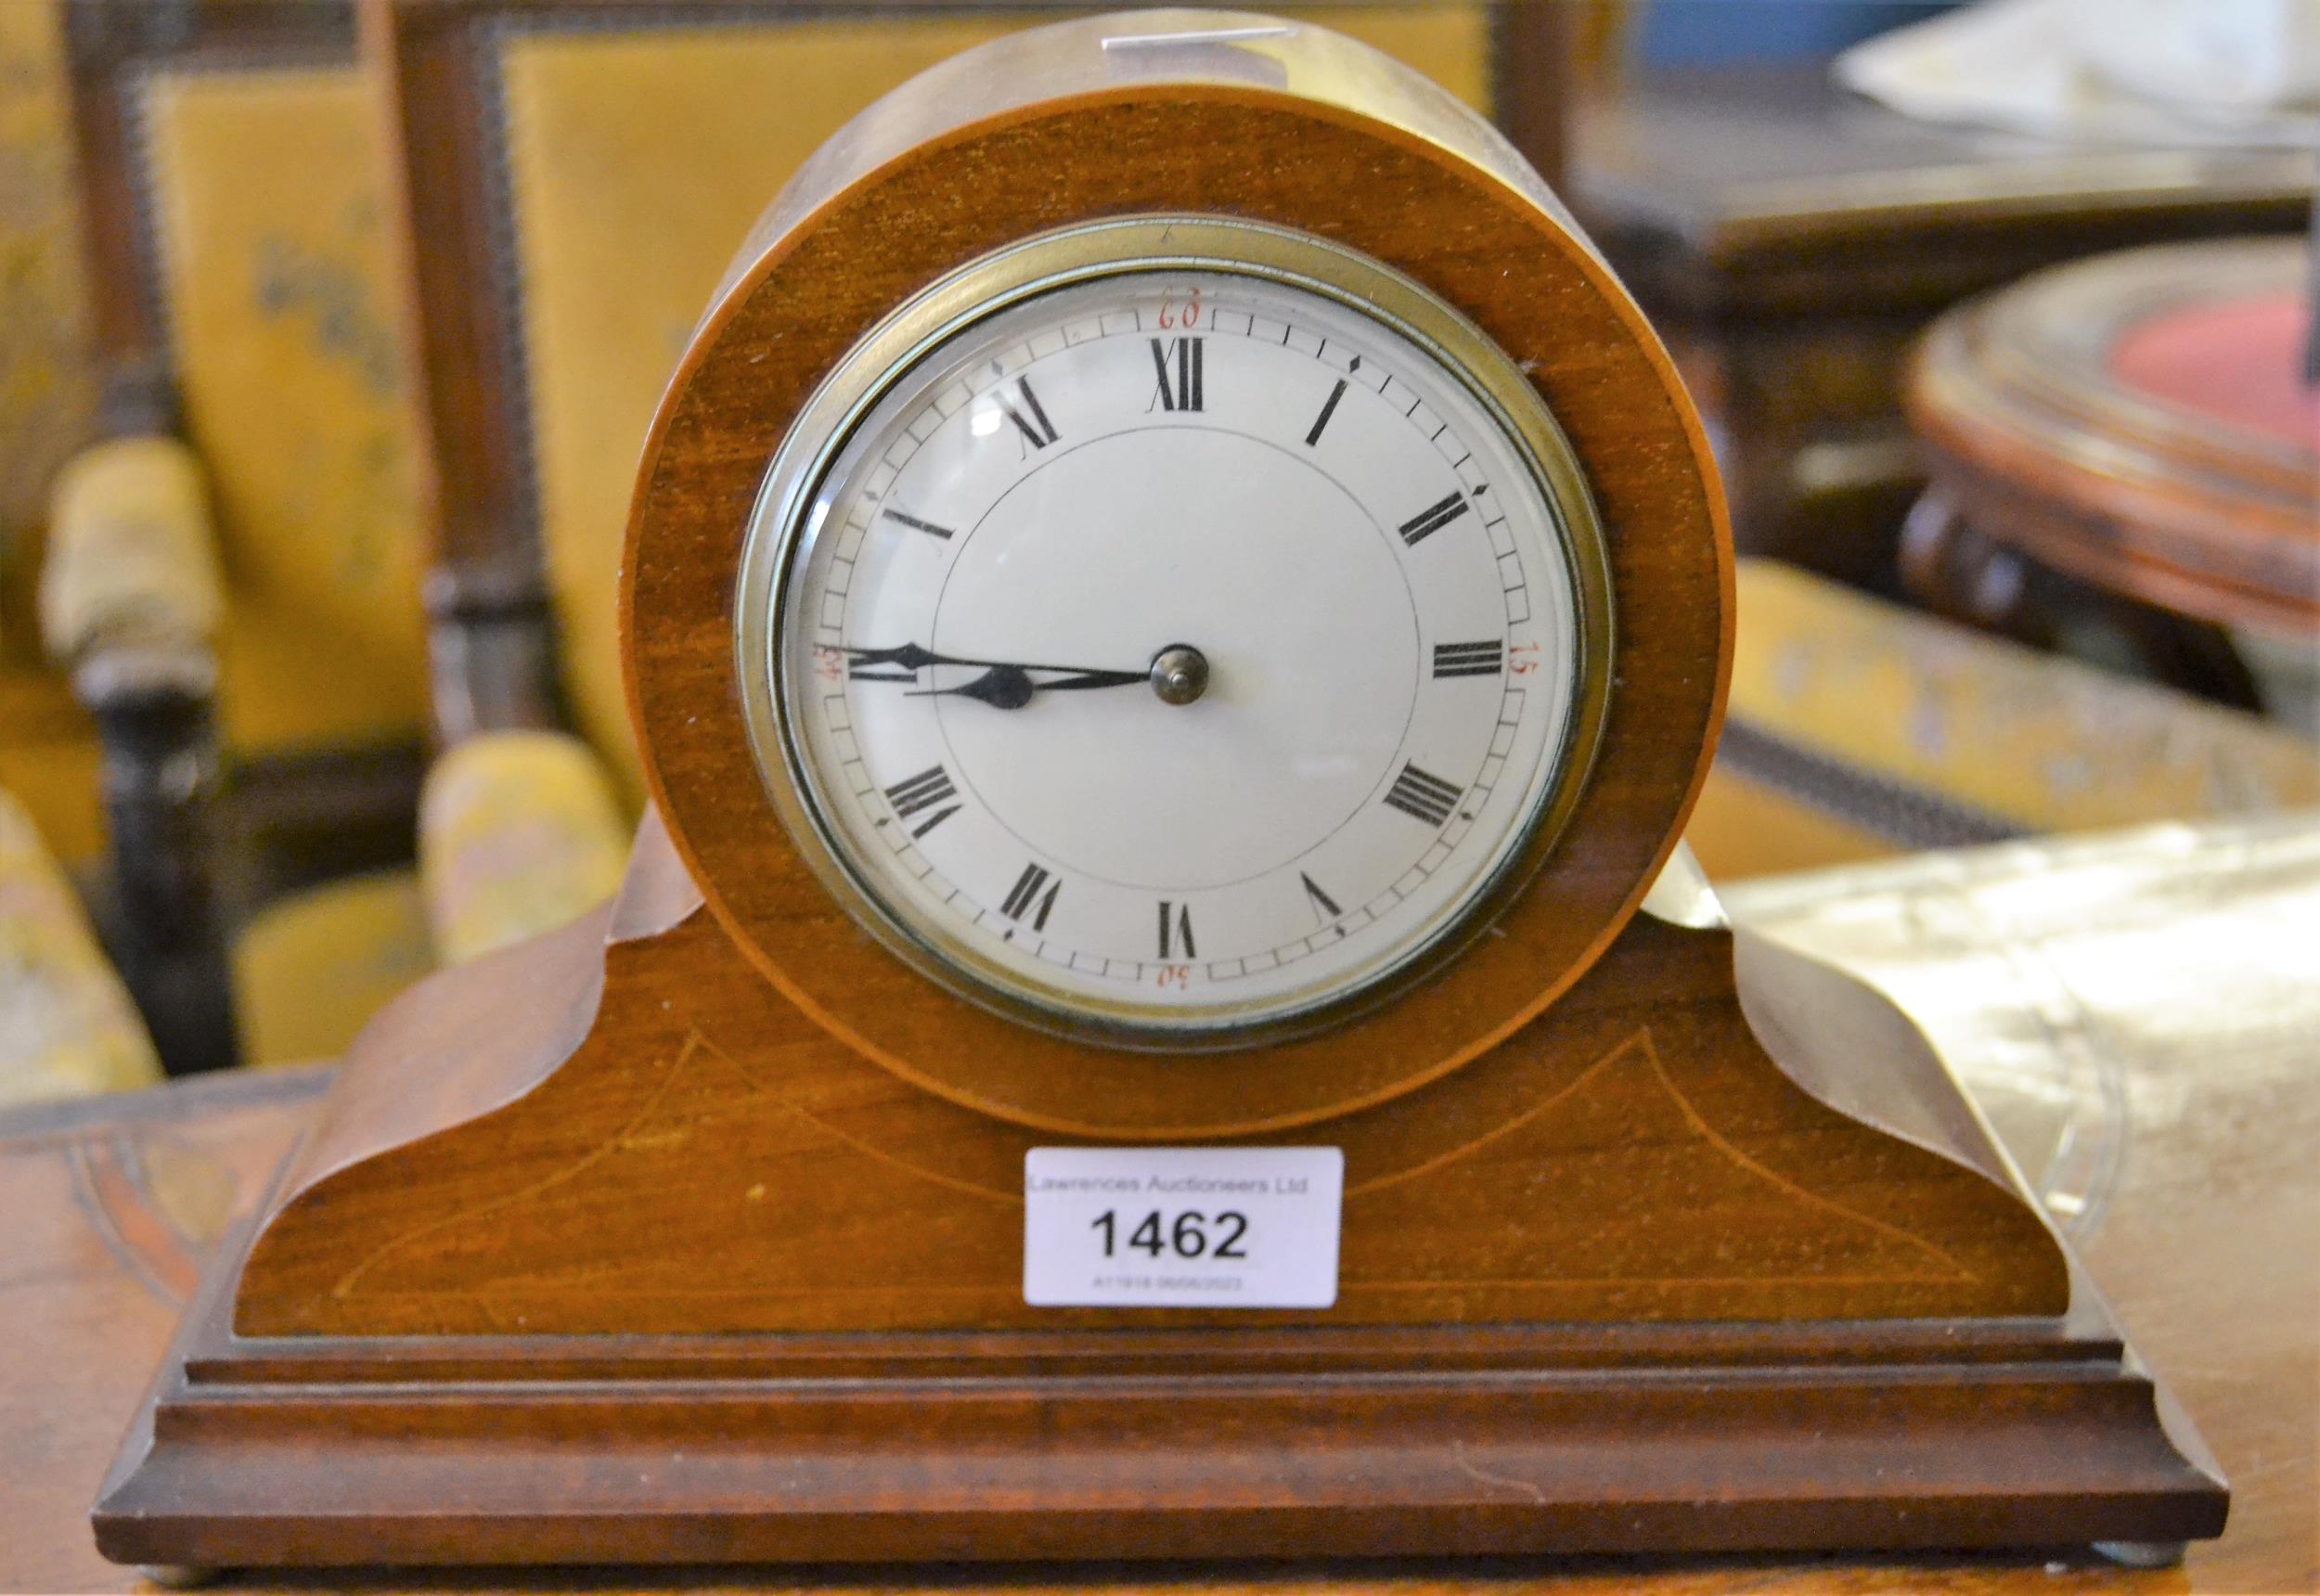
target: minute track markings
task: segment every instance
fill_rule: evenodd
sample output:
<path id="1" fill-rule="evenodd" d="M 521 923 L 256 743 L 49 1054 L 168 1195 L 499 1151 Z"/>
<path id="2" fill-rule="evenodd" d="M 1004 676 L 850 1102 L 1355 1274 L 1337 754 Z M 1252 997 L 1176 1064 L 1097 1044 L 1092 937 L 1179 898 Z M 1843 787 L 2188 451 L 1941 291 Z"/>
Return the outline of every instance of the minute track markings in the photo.
<path id="1" fill-rule="evenodd" d="M 1185 367 L 1193 341 L 1186 338 L 1154 339 L 1149 335 L 1153 325 L 1147 315 L 1134 329 L 1108 318 L 1101 329 L 1089 330 L 1083 323 L 1068 328 L 1063 349 L 1035 354 L 1027 347 L 1006 357 L 1016 366 L 1016 373 L 976 393 L 971 388 L 934 407 L 942 419 L 965 426 L 974 408 L 973 399 L 989 398 L 984 414 L 999 413 L 984 425 L 1016 433 L 1022 442 L 1025 470 L 1033 470 L 1078 445 L 1132 434 L 1145 429 L 1134 425 L 1108 426 L 1102 407 L 1091 418 L 1083 413 L 1076 375 L 1063 377 L 1064 389 L 1058 389 L 1056 378 L 1043 374 L 1045 362 L 1089 345 L 1132 337 L 1137 348 L 1137 363 L 1146 375 L 1140 394 L 1145 414 L 1178 408 L 1166 401 L 1188 399 Z M 1390 925 L 1395 907 L 1418 890 L 1416 879 L 1441 868 L 1437 856 L 1447 843 L 1431 845 L 1428 859 L 1383 893 L 1348 911 L 1319 881 L 1292 865 L 1285 873 L 1298 882 L 1289 903 L 1302 895 L 1319 923 L 1308 922 L 1309 934 L 1280 943 L 1276 947 L 1242 954 L 1231 946 L 1206 949 L 1213 957 L 1204 961 L 1195 953 L 1188 907 L 1178 900 L 1143 899 L 1146 906 L 1167 903 L 1166 911 L 1154 906 L 1143 908 L 1148 927 L 1164 914 L 1166 918 L 1164 967 L 1181 968 L 1189 961 L 1195 982 L 1255 974 L 1303 959 L 1347 938 L 1349 930 L 1357 935 L 1382 923 Z M 1428 441 L 1444 462 L 1467 480 L 1463 492 L 1479 492 L 1463 468 L 1476 458 L 1452 427 L 1466 427 L 1467 437 L 1473 432 L 1462 415 L 1452 422 L 1439 421 L 1439 411 L 1430 412 L 1423 396 L 1406 412 L 1393 391 L 1399 379 L 1373 363 L 1355 357 L 1338 371 L 1359 369 L 1361 380 L 1352 383 L 1328 367 L 1347 358 L 1342 341 L 1328 346 L 1337 351 L 1335 360 L 1319 358 L 1308 324 L 1297 322 L 1283 327 L 1284 367 L 1287 354 L 1315 359 L 1321 369 L 1310 392 L 1320 394 L 1315 409 L 1308 411 L 1308 427 L 1279 440 L 1291 452 L 1302 456 L 1298 444 L 1316 449 L 1325 438 L 1355 448 L 1347 437 L 1346 418 L 1360 412 L 1366 420 L 1370 414 L 1361 405 L 1349 411 L 1344 408 L 1344 390 L 1357 385 L 1392 401 L 1390 410 L 1382 407 L 1370 426 L 1376 427 L 1386 414 L 1402 413 L 1403 427 L 1386 423 L 1397 435 L 1406 429 L 1414 438 Z M 1147 986 L 1154 977 L 1148 951 L 1141 966 L 1125 949 L 1107 947 L 1102 938 L 1075 952 L 1055 939 L 1038 941 L 1032 933 L 1045 933 L 1052 925 L 1052 912 L 1060 898 L 1061 879 L 1044 865 L 1028 864 L 1012 886 L 998 911 L 975 905 L 974 895 L 950 885 L 947 893 L 956 899 L 952 911 L 983 922 L 995 933 L 1005 927 L 1020 958 L 1126 978 L 1133 969 Z M 887 516 L 885 507 L 864 496 L 868 515 L 895 521 L 896 526 L 921 532 L 945 545 L 945 560 L 956 559 L 953 549 L 972 537 L 981 517 L 938 494 L 934 503 L 914 507 L 931 511 L 929 519 L 900 511 Z M 1387 794 L 1367 800 L 1423 820 L 1428 817 L 1394 799 L 1398 796 L 1417 804 L 1420 810 L 1439 805 L 1427 803 L 1448 792 L 1452 814 L 1462 798 L 1478 808 L 1488 789 L 1487 783 L 1469 792 L 1455 787 L 1412 762 L 1405 762 Z M 1421 643 L 1427 663 L 1419 666 L 1423 680 L 1470 676 L 1505 675 L 1505 643 L 1485 640 L 1477 646 Z M 1467 504 L 1461 493 L 1430 505 L 1398 527 L 1387 520 L 1377 530 L 1398 534 L 1403 548 L 1414 549 L 1419 543 L 1461 521 L 1469 508 L 1488 512 L 1486 504 Z M 942 441 L 928 430 L 934 417 L 909 425 L 910 436 L 896 440 L 903 448 L 888 466 L 896 477 L 905 474 L 915 461 L 922 480 L 927 468 L 921 458 L 921 450 Z M 1270 351 L 1273 322 L 1257 328 L 1255 315 L 1232 309 L 1244 324 L 1236 334 L 1229 317 L 1209 319 L 1203 330 L 1216 339 L 1248 339 L 1257 349 Z M 912 824 L 929 824 L 928 816 L 946 821 L 957 809 L 913 806 Z M 872 680 L 889 671 L 900 676 L 900 661 L 872 662 L 861 676 Z M 1053 421 L 1056 416 L 1082 416 L 1071 440 L 1063 440 Z M 1064 925 L 1067 937 L 1073 925 L 1093 911 L 1085 900 Z M 901 788 L 928 775 L 949 776 L 940 765 L 895 785 Z M 866 796 L 876 804 L 881 794 L 900 808 L 889 789 L 873 787 Z M 885 487 L 883 497 L 909 494 L 907 483 Z M 1087 890 L 1079 872 L 1074 871 L 1076 900 Z M 1362 446 L 1370 446 L 1377 434 L 1355 432 Z M 946 881 L 938 872 L 928 877 L 929 887 L 941 887 Z M 1263 941 L 1287 929 L 1263 926 Z M 959 846 L 960 829 L 952 828 L 944 834 Z M 1063 408 L 1050 411 L 1045 402 L 1051 397 Z M 953 677 L 930 678 L 921 671 L 918 679 L 949 681 Z M 1278 915 L 1282 906 L 1276 903 L 1265 916 Z M 1157 357 L 1166 354 L 1166 379 Z M 1165 380 L 1166 399 L 1154 393 Z M 1205 914 L 1202 933 L 1213 930 Z M 971 804 L 966 811 L 973 821 L 978 813 Z M 1197 933 L 1198 944 L 1205 946 L 1210 938 Z M 1343 882 L 1334 878 L 1330 884 L 1343 890 Z M 894 547 L 904 547 L 909 540 L 895 539 Z M 1230 377 L 1235 368 L 1230 364 L 1224 368 Z M 1205 411 L 1205 392 L 1197 408 Z M 1198 413 L 1181 419 L 1198 421 Z M 1422 785 L 1429 778 L 1437 787 Z M 1334 482 L 1337 472 L 1326 472 Z"/>
<path id="2" fill-rule="evenodd" d="M 1348 388 L 1350 377 L 1360 369 L 1362 362 L 1360 355 L 1354 355 L 1347 366 L 1347 377 L 1337 380 L 1303 441 L 1309 447 L 1316 446 L 1321 437 L 1335 412 L 1339 404 Z"/>

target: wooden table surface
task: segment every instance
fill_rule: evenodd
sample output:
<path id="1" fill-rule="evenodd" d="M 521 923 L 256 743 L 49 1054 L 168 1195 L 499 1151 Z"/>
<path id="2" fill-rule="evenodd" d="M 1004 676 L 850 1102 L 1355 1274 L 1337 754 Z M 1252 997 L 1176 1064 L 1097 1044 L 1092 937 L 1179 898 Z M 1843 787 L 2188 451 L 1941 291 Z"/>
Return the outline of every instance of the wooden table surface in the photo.
<path id="1" fill-rule="evenodd" d="M 2216 1453 L 2236 1492 L 2229 1531 L 2172 1569 L 2124 1570 L 2082 1550 L 1978 1559 L 1583 1561 L 1205 1568 L 474 1572 L 279 1577 L 220 1589 L 622 1589 L 1014 1591 L 1030 1590 L 1480 1591 L 2133 1592 L 2301 1593 L 2320 1590 L 2320 817 L 2256 825 L 2001 846 L 1758 882 L 1730 895 L 1734 916 L 1793 943 L 1836 954 L 1889 987 L 1951 1057 L 2124 1321 Z M 84 1513 L 211 1242 L 247 1205 L 318 1103 L 328 1075 L 319 1069 L 222 1077 L 0 1116 L 0 1590 L 136 1590 L 139 1577 L 96 1556 Z"/>

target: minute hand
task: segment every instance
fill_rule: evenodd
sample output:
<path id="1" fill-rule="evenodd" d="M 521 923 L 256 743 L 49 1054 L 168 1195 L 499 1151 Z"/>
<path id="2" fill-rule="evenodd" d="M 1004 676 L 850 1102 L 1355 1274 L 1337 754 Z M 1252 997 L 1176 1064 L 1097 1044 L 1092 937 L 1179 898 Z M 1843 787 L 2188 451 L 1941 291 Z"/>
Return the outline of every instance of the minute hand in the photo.
<path id="1" fill-rule="evenodd" d="M 998 668 L 1066 674 L 1075 676 L 1118 676 L 1125 680 L 1144 679 L 1140 673 L 1089 671 L 1076 667 L 947 655 L 928 650 L 913 642 L 882 649 L 848 647 L 844 650 L 854 671 L 889 667 L 910 672 L 934 664 L 990 669 Z"/>

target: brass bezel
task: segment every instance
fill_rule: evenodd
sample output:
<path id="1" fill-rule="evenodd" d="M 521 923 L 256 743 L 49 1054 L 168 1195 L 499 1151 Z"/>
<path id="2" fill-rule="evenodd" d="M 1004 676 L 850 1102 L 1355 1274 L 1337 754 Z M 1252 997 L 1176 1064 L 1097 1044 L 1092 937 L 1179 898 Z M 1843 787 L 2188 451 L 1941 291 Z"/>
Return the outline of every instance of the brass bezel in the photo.
<path id="1" fill-rule="evenodd" d="M 1613 644 L 1609 553 L 1592 492 L 1562 428 L 1516 365 L 1470 320 L 1417 281 L 1343 246 L 1274 225 L 1207 216 L 1142 216 L 1085 224 L 1028 238 L 962 265 L 898 306 L 857 341 L 802 405 L 767 467 L 745 529 L 734 602 L 737 677 L 748 741 L 768 799 L 810 870 L 855 921 L 917 972 L 956 996 L 1015 1022 L 1072 1040 L 1148 1051 L 1205 1052 L 1262 1047 L 1337 1024 L 1392 1001 L 1453 959 L 1540 873 L 1577 806 L 1601 744 L 1611 689 Z M 1531 470 L 1557 530 L 1579 622 L 1573 661 L 1574 701 L 1553 776 L 1523 822 L 1524 841 L 1437 930 L 1344 992 L 1287 1011 L 1252 1000 L 1263 1017 L 1234 1021 L 1228 1007 L 1194 1022 L 1153 1022 L 1150 1006 L 1043 996 L 960 938 L 938 940 L 908 922 L 856 869 L 815 800 L 793 727 L 797 712 L 780 646 L 799 600 L 791 577 L 806 564 L 819 531 L 808 515 L 830 471 L 865 418 L 906 374 L 939 347 L 980 323 L 1045 293 L 1105 277 L 1163 271 L 1196 271 L 1256 277 L 1315 293 L 1396 331 L 1436 358 L 1500 425 Z"/>

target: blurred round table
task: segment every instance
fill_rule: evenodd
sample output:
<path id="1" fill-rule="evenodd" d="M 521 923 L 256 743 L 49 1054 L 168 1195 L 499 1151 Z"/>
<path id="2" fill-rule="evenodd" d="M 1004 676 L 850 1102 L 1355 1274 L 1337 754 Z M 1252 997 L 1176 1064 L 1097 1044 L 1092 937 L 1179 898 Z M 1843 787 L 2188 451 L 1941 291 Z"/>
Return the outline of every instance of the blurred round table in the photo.
<path id="1" fill-rule="evenodd" d="M 1904 533 L 1903 571 L 1922 597 L 1948 613 L 2046 647 L 2069 641 L 2090 610 L 2152 675 L 2212 698 L 2253 707 L 2262 701 L 2236 638 L 2259 660 L 2310 653 L 2320 630 L 2320 393 L 2302 380 L 2313 269 L 2302 239 L 2234 239 L 2123 251 L 2050 269 L 1951 312 L 1929 331 L 1908 383 L 1909 411 L 1927 450 L 1932 484 Z"/>

